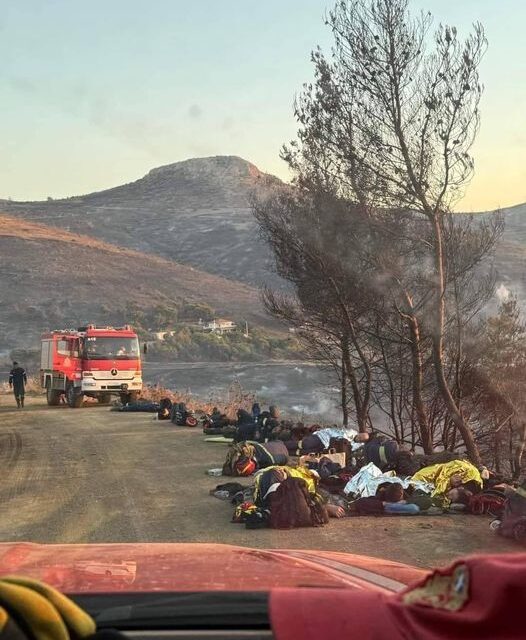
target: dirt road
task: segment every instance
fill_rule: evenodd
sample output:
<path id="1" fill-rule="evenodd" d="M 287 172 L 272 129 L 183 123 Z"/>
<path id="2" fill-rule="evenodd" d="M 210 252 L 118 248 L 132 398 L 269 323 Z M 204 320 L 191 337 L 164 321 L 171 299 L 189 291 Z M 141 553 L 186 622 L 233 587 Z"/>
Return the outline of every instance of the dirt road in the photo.
<path id="1" fill-rule="evenodd" d="M 29 398 L 25 411 L 12 409 L 12 396 L 0 396 L 0 541 L 22 541 L 74 543 L 151 541 L 190 542 L 223 542 L 257 547 L 326 549 L 372 555 L 425 566 L 446 562 L 459 555 L 468 553 L 518 551 L 516 546 L 496 537 L 488 528 L 489 520 L 483 517 L 451 516 L 404 518 L 362 518 L 332 521 L 325 528 L 293 531 L 249 530 L 231 523 L 231 507 L 208 493 L 221 479 L 207 477 L 204 470 L 221 465 L 226 449 L 225 445 L 206 443 L 200 430 L 174 427 L 153 420 L 151 414 L 119 414 L 97 406 L 75 410 L 66 407 L 48 408 L 42 398 Z"/>

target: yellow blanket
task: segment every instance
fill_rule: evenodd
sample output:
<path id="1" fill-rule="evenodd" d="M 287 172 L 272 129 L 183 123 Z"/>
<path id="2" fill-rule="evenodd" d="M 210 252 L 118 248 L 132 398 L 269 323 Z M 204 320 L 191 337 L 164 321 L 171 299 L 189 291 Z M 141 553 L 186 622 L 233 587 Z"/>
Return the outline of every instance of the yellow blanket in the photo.
<path id="1" fill-rule="evenodd" d="M 445 463 L 425 467 L 413 475 L 412 479 L 431 483 L 435 485 L 433 496 L 446 494 L 450 487 L 450 480 L 453 475 L 458 474 L 462 477 L 463 484 L 474 479 L 482 488 L 482 478 L 477 468 L 472 464 L 466 461 L 458 460 Z"/>

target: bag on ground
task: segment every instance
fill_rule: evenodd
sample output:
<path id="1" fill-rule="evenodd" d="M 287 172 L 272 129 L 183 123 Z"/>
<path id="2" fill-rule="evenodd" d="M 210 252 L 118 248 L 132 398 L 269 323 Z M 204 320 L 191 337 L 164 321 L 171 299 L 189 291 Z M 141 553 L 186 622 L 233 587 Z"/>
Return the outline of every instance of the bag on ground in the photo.
<path id="1" fill-rule="evenodd" d="M 239 476 L 238 467 L 238 462 L 243 459 L 255 459 L 255 450 L 252 444 L 245 442 L 241 442 L 233 445 L 228 450 L 225 461 L 222 468 L 223 474 L 225 476 Z"/>

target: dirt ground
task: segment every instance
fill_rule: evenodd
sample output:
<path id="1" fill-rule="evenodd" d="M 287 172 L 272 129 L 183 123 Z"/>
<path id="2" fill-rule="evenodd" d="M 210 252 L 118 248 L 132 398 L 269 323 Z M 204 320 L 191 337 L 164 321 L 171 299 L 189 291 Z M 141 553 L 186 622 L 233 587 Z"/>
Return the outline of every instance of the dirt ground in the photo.
<path id="1" fill-rule="evenodd" d="M 232 510 L 229 504 L 212 497 L 208 493 L 223 479 L 207 477 L 205 470 L 222 465 L 227 445 L 206 443 L 200 429 L 179 428 L 153 419 L 152 414 L 126 414 L 111 412 L 108 407 L 92 406 L 74 410 L 64 407 L 49 408 L 42 397 L 28 398 L 26 409 L 17 411 L 12 396 L 1 395 L 0 400 L 0 541 L 29 541 L 49 543 L 139 542 L 220 542 L 253 547 L 322 549 L 369 555 L 426 567 L 446 563 L 458 556 L 478 552 L 510 552 L 519 550 L 515 544 L 501 539 L 489 530 L 489 518 L 459 515 L 404 517 L 376 517 L 333 520 L 324 528 L 286 531 L 264 530 L 251 531 L 230 522 Z"/>

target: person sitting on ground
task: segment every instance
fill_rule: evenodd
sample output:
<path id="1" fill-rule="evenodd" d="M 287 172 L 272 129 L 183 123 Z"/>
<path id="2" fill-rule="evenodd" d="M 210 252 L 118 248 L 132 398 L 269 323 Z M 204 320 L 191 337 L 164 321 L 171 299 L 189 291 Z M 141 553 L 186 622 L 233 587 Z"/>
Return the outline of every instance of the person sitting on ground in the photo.
<path id="1" fill-rule="evenodd" d="M 213 407 L 210 417 L 211 426 L 217 428 L 221 428 L 229 425 L 230 422 L 226 413 L 222 413 L 217 407 Z"/>
<path id="2" fill-rule="evenodd" d="M 524 542 L 526 541 L 526 478 L 521 481 L 518 487 L 506 486 L 503 490 L 507 499 L 500 520 L 500 525 L 497 530 L 499 534 L 505 537 L 512 538 Z"/>
<path id="3" fill-rule="evenodd" d="M 252 415 L 242 408 L 237 411 L 237 420 L 236 424 L 237 430 L 234 436 L 234 442 L 251 441 L 256 440 L 257 430 L 257 426 L 252 417 Z"/>
<path id="4" fill-rule="evenodd" d="M 261 409 L 259 403 L 255 402 L 252 406 L 251 412 L 254 423 L 258 423 L 260 418 L 261 413 Z"/>
<path id="5" fill-rule="evenodd" d="M 280 412 L 278 407 L 274 405 L 271 405 L 268 411 L 264 411 L 259 415 L 258 424 L 259 437 L 258 440 L 262 442 L 266 442 L 270 439 L 273 429 L 279 426 L 279 422 Z"/>

